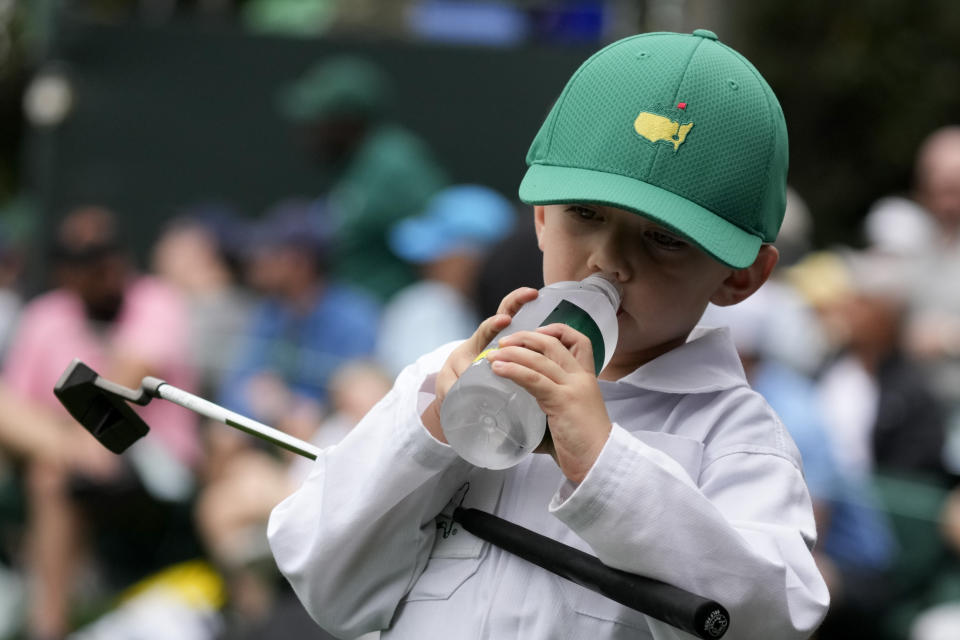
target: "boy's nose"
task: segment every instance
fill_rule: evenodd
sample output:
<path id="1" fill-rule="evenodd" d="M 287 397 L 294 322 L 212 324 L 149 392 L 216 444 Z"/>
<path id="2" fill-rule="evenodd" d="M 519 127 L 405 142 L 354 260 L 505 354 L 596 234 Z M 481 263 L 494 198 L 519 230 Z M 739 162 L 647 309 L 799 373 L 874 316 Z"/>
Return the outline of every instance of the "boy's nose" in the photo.
<path id="1" fill-rule="evenodd" d="M 627 282 L 633 276 L 633 270 L 621 241 L 616 234 L 612 234 L 594 249 L 588 262 L 588 266 L 595 270 L 610 276 L 619 283 Z"/>

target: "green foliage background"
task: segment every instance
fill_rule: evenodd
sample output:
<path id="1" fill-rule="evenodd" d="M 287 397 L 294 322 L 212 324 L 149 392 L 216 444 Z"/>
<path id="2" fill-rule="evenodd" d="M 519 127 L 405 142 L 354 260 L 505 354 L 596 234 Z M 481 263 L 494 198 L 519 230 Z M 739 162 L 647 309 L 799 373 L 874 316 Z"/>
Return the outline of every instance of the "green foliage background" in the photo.
<path id="1" fill-rule="evenodd" d="M 949 0 L 859 0 L 847 2 L 816 0 L 801 2 L 735 0 L 728 18 L 736 28 L 739 48 L 758 66 L 780 97 L 787 119 L 791 142 L 791 182 L 806 199 L 816 219 L 816 239 L 819 245 L 859 241 L 859 223 L 873 199 L 892 192 L 907 192 L 911 187 L 914 152 L 929 131 L 946 124 L 960 124 L 960 2 Z"/>

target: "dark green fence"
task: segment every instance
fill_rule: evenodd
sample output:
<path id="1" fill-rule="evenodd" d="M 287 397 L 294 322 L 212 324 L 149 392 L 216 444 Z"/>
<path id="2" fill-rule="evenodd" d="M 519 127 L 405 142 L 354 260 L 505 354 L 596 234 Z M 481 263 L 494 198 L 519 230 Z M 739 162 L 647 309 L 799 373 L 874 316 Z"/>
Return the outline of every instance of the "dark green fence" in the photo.
<path id="1" fill-rule="evenodd" d="M 226 30 L 168 27 L 113 26 L 67 21 L 60 28 L 53 56 L 72 81 L 77 103 L 66 121 L 53 129 L 32 131 L 27 139 L 30 188 L 41 196 L 46 229 L 72 205 L 89 202 L 104 203 L 122 214 L 125 231 L 137 252 L 145 251 L 162 223 L 183 205 L 217 199 L 232 204 L 248 215 L 256 215 L 282 197 L 317 195 L 323 191 L 327 177 L 299 151 L 294 135 L 274 109 L 277 89 L 319 58 L 335 52 L 359 53 L 380 64 L 395 80 L 394 118 L 423 136 L 455 181 L 485 183 L 513 198 L 525 167 L 525 152 L 551 103 L 573 70 L 590 51 L 579 49 L 498 49 L 381 42 L 355 42 L 257 37 Z"/>

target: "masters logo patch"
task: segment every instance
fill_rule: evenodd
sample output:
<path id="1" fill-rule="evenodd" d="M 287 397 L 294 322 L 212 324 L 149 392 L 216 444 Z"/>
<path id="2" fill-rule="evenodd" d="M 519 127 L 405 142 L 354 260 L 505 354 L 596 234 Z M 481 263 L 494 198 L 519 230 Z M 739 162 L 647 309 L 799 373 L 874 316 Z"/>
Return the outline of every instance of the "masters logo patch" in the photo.
<path id="1" fill-rule="evenodd" d="M 641 112 L 637 117 L 634 123 L 634 129 L 641 136 L 654 143 L 663 141 L 673 144 L 675 153 L 695 123 L 681 123 L 664 116 L 648 112 Z"/>

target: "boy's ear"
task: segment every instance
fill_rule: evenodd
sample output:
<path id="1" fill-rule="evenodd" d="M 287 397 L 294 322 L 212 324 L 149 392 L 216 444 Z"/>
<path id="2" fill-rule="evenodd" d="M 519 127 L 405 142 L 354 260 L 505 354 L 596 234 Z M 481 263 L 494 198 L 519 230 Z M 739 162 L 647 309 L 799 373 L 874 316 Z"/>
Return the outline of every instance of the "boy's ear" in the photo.
<path id="1" fill-rule="evenodd" d="M 542 231 L 544 226 L 545 214 L 545 207 L 542 205 L 534 205 L 534 214 L 535 228 L 537 237 L 538 245 L 541 251 L 543 250 L 542 241 Z"/>
<path id="2" fill-rule="evenodd" d="M 772 244 L 762 244 L 754 262 L 746 268 L 733 270 L 711 297 L 710 302 L 718 306 L 729 306 L 740 302 L 754 293 L 768 279 L 779 259 L 779 252 Z"/>

